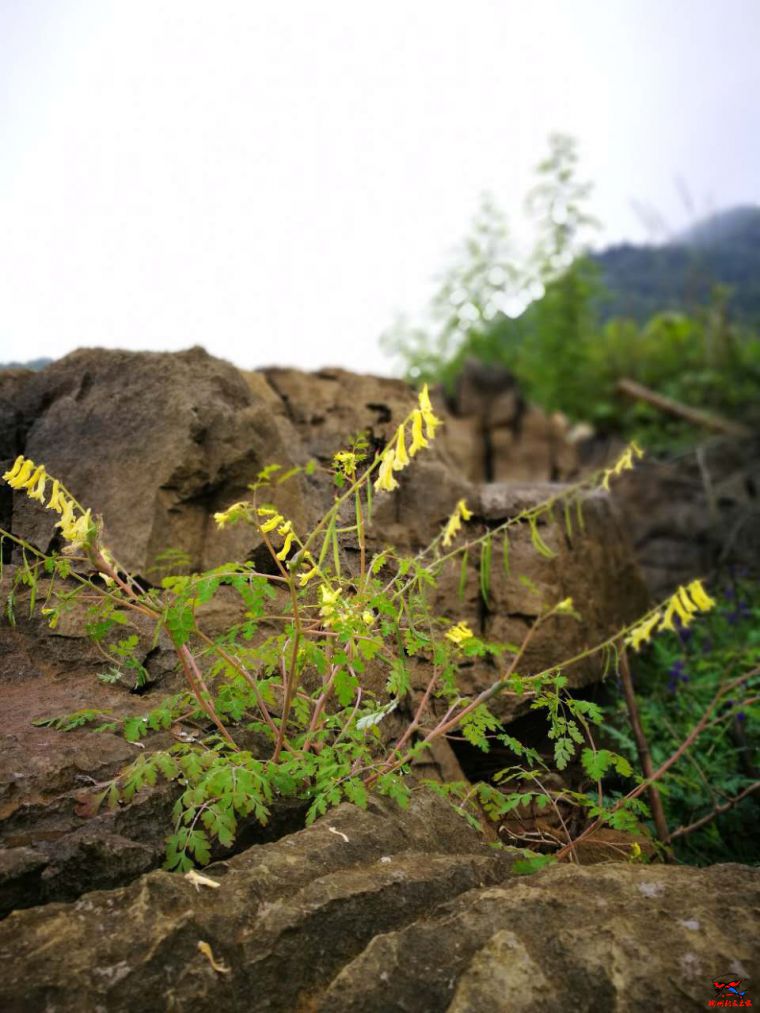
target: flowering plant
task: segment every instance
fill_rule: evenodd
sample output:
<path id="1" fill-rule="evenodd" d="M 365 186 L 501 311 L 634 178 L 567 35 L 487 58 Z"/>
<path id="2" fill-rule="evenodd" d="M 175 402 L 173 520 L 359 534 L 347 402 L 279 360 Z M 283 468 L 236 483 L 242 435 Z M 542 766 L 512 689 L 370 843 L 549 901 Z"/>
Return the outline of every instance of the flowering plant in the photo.
<path id="1" fill-rule="evenodd" d="M 440 788 L 472 822 L 485 812 L 496 820 L 534 796 L 540 806 L 556 806 L 556 797 L 540 786 L 544 760 L 505 731 L 488 704 L 499 694 L 511 693 L 547 715 L 556 768 L 565 768 L 577 754 L 598 787 L 593 796 L 578 796 L 594 821 L 635 828 L 639 793 L 605 807 L 600 783 L 607 769 L 633 775 L 627 759 L 595 746 L 591 728 L 603 721 L 599 707 L 569 695 L 559 664 L 541 672 L 521 673 L 530 640 L 551 617 L 576 617 L 573 599 L 546 603 L 520 645 L 489 644 L 464 621 L 452 623 L 434 615 L 431 591 L 445 566 L 460 566 L 472 550 L 480 553 L 480 590 L 487 599 L 493 540 L 502 538 L 505 568 L 509 566 L 509 537 L 515 527 L 525 525 L 538 555 L 554 555 L 540 534 L 538 520 L 560 505 L 570 531 L 572 507 L 582 524 L 584 495 L 632 467 L 641 450 L 631 447 L 610 467 L 489 529 L 462 531 L 475 517 L 461 498 L 438 535 L 413 558 L 388 548 L 369 556 L 366 535 L 375 496 L 393 495 L 400 475 L 434 441 L 439 422 L 426 389 L 383 449 L 369 459 L 363 437 L 334 455 L 331 468 L 336 490 L 333 503 L 310 531 L 303 531 L 266 497 L 289 476 L 270 465 L 250 487 L 250 496 L 215 514 L 217 526 L 250 525 L 272 561 L 266 572 L 252 563 L 231 563 L 199 574 L 166 576 L 159 587 L 147 587 L 130 576 L 104 545 L 103 524 L 43 467 L 22 456 L 2 475 L 7 484 L 56 513 L 65 548 L 60 554 L 44 554 L 16 534 L 1 533 L 17 545 L 21 559 L 13 585 L 47 583 L 42 611 L 52 627 L 79 602 L 90 609 L 88 631 L 120 673 L 134 672 L 138 685 L 149 677 L 136 653 L 139 631 L 146 623 L 174 649 L 185 686 L 139 717 L 120 718 L 96 708 L 48 721 L 61 729 L 89 724 L 99 731 L 121 731 L 131 742 L 168 728 L 178 733 L 170 747 L 148 751 L 98 790 L 93 805 L 127 802 L 160 776 L 178 785 L 173 830 L 167 841 L 167 868 L 183 871 L 210 860 L 214 848 L 230 848 L 242 821 L 266 822 L 278 798 L 300 799 L 308 823 L 343 800 L 365 807 L 371 790 L 392 797 L 403 806 L 409 798 L 411 766 L 437 741 L 455 733 L 484 751 L 497 740 L 522 763 L 518 780 L 531 777 L 540 787 L 528 791 L 483 785 Z M 713 606 L 701 584 L 695 581 L 649 615 L 566 661 L 574 664 L 600 652 L 615 653 L 625 640 L 637 649 L 654 631 Z M 240 598 L 242 618 L 216 637 L 204 630 L 203 608 L 225 587 Z M 470 697 L 459 688 L 459 669 L 478 656 L 492 659 L 496 673 L 491 684 Z M 355 543 L 357 563 L 349 565 L 344 549 L 347 538 Z M 113 643 L 108 640 L 131 626 L 134 631 Z M 7 612 L 13 618 L 13 590 Z"/>

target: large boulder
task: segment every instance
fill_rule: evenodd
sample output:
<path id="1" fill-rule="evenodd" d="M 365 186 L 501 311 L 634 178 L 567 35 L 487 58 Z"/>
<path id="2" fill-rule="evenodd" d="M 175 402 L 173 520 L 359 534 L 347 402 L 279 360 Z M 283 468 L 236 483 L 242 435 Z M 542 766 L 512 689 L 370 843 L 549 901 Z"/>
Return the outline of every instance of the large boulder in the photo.
<path id="1" fill-rule="evenodd" d="M 48 471 L 62 479 L 77 498 L 105 518 L 108 543 L 117 558 L 129 571 L 151 577 L 159 554 L 168 549 L 182 550 L 197 570 L 219 555 L 217 533 L 210 514 L 242 496 L 258 471 L 273 459 L 291 465 L 298 450 L 280 400 L 263 384 L 254 395 L 238 369 L 196 348 L 180 353 L 136 353 L 90 349 L 76 351 L 38 373 L 30 373 L 16 396 L 15 411 L 22 421 L 16 427 L 16 445 L 0 447 L 0 455 L 8 461 L 18 452 L 46 465 Z M 51 543 L 51 516 L 21 495 L 14 498 L 13 527 L 45 550 Z M 310 522 L 309 503 L 296 481 L 283 492 L 283 505 L 302 524 Z M 247 547 L 234 530 L 225 534 L 224 554 L 235 554 Z M 0 436 L 9 429 L 7 422 L 0 424 Z"/>

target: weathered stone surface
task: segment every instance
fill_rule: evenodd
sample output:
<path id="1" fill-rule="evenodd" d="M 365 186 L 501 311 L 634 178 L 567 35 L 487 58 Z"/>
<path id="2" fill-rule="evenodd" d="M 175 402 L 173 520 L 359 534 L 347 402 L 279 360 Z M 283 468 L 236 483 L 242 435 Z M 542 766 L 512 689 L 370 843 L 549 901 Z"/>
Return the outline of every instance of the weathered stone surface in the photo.
<path id="1" fill-rule="evenodd" d="M 526 879 L 513 879 L 501 885 L 462 894 L 424 919 L 396 931 L 379 935 L 332 982 L 315 1009 L 340 1013 L 383 1013 L 388 1010 L 427 1013 L 447 1010 L 458 1013 L 531 1013 L 535 1011 L 680 1009 L 705 1007 L 714 993 L 712 982 L 716 974 L 748 979 L 760 964 L 760 946 L 756 930 L 760 909 L 760 871 L 736 865 L 715 866 L 708 869 L 614 865 L 593 868 L 553 867 Z"/>
<path id="2" fill-rule="evenodd" d="M 618 484 L 615 495 L 647 583 L 655 597 L 660 598 L 672 592 L 677 585 L 731 566 L 757 577 L 760 554 L 760 444 L 755 440 L 721 440 L 715 440 L 672 461 L 645 458 L 631 475 Z"/>
<path id="3" fill-rule="evenodd" d="M 178 354 L 81 350 L 28 377 L 15 402 L 14 411 L 23 417 L 23 439 L 13 447 L 0 447 L 0 456 L 9 461 L 18 451 L 45 464 L 50 473 L 64 478 L 74 495 L 106 519 L 108 544 L 127 570 L 151 576 L 157 554 L 169 548 L 186 551 L 197 569 L 213 559 L 237 557 L 249 544 L 234 530 L 218 534 L 209 516 L 242 496 L 259 469 L 272 460 L 293 464 L 293 431 L 270 397 L 254 394 L 236 368 L 196 348 Z M 44 549 L 50 544 L 52 533 L 51 515 L 21 496 L 14 496 L 13 525 Z M 307 500 L 297 480 L 282 492 L 284 506 L 302 525 L 310 519 Z"/>
<path id="4" fill-rule="evenodd" d="M 405 926 L 434 906 L 462 892 L 504 879 L 511 860 L 508 853 L 494 853 L 439 799 L 420 794 L 405 814 L 389 803 L 373 804 L 366 813 L 344 805 L 310 828 L 271 845 L 254 847 L 224 864 L 205 870 L 221 887 L 195 887 L 185 878 L 154 871 L 123 890 L 86 895 L 78 903 L 16 912 L 0 925 L 0 956 L 7 971 L 0 982 L 0 1007 L 4 1010 L 146 1010 L 292 1010 L 305 1007 L 313 991 L 324 986 L 379 933 Z M 208 942 L 216 959 L 231 969 L 228 973 L 214 971 L 197 946 Z"/>
<path id="5" fill-rule="evenodd" d="M 418 793 L 408 812 L 374 802 L 366 813 L 344 805 L 305 830 L 272 844 L 259 846 L 205 871 L 220 887 L 197 886 L 182 877 L 153 871 L 122 890 L 88 894 L 75 903 L 16 912 L 0 925 L 0 1007 L 7 1011 L 126 1010 L 364 1011 L 525 1010 L 682 1008 L 684 996 L 698 1004 L 710 997 L 715 972 L 748 978 L 760 955 L 755 930 L 760 900 L 759 872 L 734 865 L 706 869 L 636 866 L 554 867 L 526 879 L 510 877 L 511 853 L 491 851 L 440 799 Z M 209 944 L 217 970 L 197 947 Z"/>
<path id="6" fill-rule="evenodd" d="M 116 734 L 77 730 L 64 733 L 48 727 L 34 727 L 33 721 L 68 714 L 87 708 L 99 708 L 125 717 L 145 712 L 146 700 L 129 692 L 128 687 L 107 686 L 97 680 L 96 673 L 107 666 L 81 633 L 51 631 L 39 620 L 25 622 L 21 614 L 16 627 L 0 629 L 0 689 L 3 705 L 3 721 L 0 730 L 0 844 L 4 858 L 0 880 L 0 917 L 14 908 L 78 896 L 85 890 L 119 885 L 163 861 L 163 839 L 169 824 L 173 792 L 165 789 L 139 798 L 135 804 L 87 818 L 81 808 L 83 796 L 135 758 L 138 749 Z"/>

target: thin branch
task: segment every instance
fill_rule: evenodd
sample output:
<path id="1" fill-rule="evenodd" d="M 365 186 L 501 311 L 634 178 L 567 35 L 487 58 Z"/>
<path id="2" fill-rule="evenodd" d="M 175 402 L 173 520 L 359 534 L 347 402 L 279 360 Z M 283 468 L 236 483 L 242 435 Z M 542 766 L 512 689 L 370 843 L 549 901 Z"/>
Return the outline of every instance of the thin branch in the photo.
<path id="1" fill-rule="evenodd" d="M 736 796 L 730 798 L 723 803 L 714 807 L 709 813 L 692 823 L 686 826 L 682 826 L 675 830 L 670 836 L 669 840 L 671 841 L 700 829 L 712 821 L 718 816 L 728 811 L 744 799 L 756 793 L 760 790 L 760 780 L 754 782 Z"/>
<path id="2" fill-rule="evenodd" d="M 649 745 L 641 723 L 625 646 L 621 644 L 619 652 L 619 668 L 630 724 L 636 741 L 639 760 L 644 777 L 651 781 L 654 771 Z M 670 834 L 660 793 L 653 781 L 648 790 L 650 805 L 658 839 L 666 846 L 670 838 Z M 672 855 L 668 854 L 668 860 L 672 860 Z"/>
<path id="3" fill-rule="evenodd" d="M 710 717 L 724 696 L 760 673 L 760 665 L 728 683 L 718 691 L 698 722 L 681 744 L 656 771 L 620 800 L 606 813 L 598 818 L 570 844 L 562 848 L 556 855 L 557 860 L 561 860 L 575 847 L 599 828 L 609 816 L 620 809 L 629 801 L 636 799 L 654 783 L 660 779 L 686 752 L 708 726 Z"/>

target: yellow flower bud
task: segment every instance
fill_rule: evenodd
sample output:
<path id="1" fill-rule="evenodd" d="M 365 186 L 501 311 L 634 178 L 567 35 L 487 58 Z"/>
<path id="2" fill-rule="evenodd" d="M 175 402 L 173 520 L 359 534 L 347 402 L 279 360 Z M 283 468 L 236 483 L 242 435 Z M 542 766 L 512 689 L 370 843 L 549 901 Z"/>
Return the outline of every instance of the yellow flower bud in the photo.
<path id="1" fill-rule="evenodd" d="M 398 426 L 395 451 L 393 466 L 393 470 L 401 470 L 407 466 L 410 462 L 407 452 L 405 442 L 405 434 L 403 426 Z"/>
<path id="2" fill-rule="evenodd" d="M 429 445 L 423 434 L 422 426 L 423 420 L 423 414 L 421 410 L 417 409 L 412 414 L 412 441 L 409 450 L 410 456 L 415 456 L 418 451 L 429 446 Z"/>
<path id="3" fill-rule="evenodd" d="M 395 457 L 395 450 L 392 448 L 387 448 L 382 455 L 377 479 L 374 485 L 376 490 L 392 491 L 398 487 L 398 483 L 393 476 L 393 469 Z"/>

